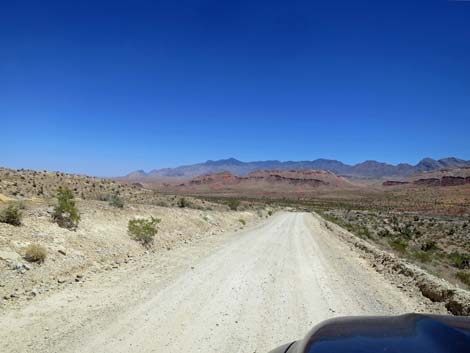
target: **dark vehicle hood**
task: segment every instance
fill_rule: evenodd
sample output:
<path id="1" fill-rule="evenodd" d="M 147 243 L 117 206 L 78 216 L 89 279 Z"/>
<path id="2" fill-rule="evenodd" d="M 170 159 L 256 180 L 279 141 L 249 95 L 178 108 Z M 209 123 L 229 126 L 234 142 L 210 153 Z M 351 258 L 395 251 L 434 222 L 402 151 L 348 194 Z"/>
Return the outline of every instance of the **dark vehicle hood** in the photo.
<path id="1" fill-rule="evenodd" d="M 314 327 L 306 337 L 302 340 L 290 343 L 275 349 L 271 353 L 397 353 L 413 353 L 417 352 L 430 353 L 461 353 L 470 352 L 470 317 L 463 317 L 415 314 L 408 314 L 400 316 L 384 317 L 350 317 L 336 318 L 325 321 Z"/>

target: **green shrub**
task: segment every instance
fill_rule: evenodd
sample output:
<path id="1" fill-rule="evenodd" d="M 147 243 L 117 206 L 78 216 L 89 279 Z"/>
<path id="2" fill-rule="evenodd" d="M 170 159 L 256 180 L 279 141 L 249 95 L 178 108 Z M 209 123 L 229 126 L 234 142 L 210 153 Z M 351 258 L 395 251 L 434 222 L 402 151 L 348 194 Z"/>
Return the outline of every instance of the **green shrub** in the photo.
<path id="1" fill-rule="evenodd" d="M 243 219 L 239 219 L 239 221 L 243 226 L 246 225 L 246 221 Z"/>
<path id="2" fill-rule="evenodd" d="M 24 249 L 24 259 L 28 261 L 29 262 L 36 262 L 41 263 L 45 260 L 47 256 L 47 252 L 45 248 L 43 246 L 36 244 L 31 244 Z"/>
<path id="3" fill-rule="evenodd" d="M 180 198 L 177 203 L 178 207 L 183 208 L 187 207 L 188 205 L 188 204 L 187 200 L 183 197 L 184 198 Z"/>
<path id="4" fill-rule="evenodd" d="M 406 241 L 402 239 L 396 239 L 389 241 L 389 244 L 392 248 L 393 249 L 401 253 L 405 253 L 408 245 Z"/>
<path id="5" fill-rule="evenodd" d="M 22 217 L 22 213 L 20 209 L 17 205 L 11 204 L 13 205 L 10 205 L 1 211 L 0 216 L 0 222 L 1 222 L 16 226 L 20 226 L 21 224 Z"/>
<path id="6" fill-rule="evenodd" d="M 128 225 L 128 232 L 131 238 L 141 243 L 143 246 L 148 247 L 152 244 L 155 236 L 158 232 L 157 224 L 162 220 L 152 217 L 149 219 L 137 219 L 129 220 Z"/>
<path id="7" fill-rule="evenodd" d="M 470 286 L 470 272 L 462 271 L 458 271 L 455 275 L 455 277 L 459 279 L 462 282 L 469 286 Z"/>
<path id="8" fill-rule="evenodd" d="M 56 196 L 58 202 L 53 211 L 52 218 L 60 227 L 72 230 L 76 229 L 80 220 L 80 216 L 77 208 L 75 204 L 74 196 L 71 190 L 67 188 L 59 187 Z"/>
<path id="9" fill-rule="evenodd" d="M 274 211 L 269 210 L 268 212 L 268 216 L 272 216 L 273 212 Z"/>
<path id="10" fill-rule="evenodd" d="M 124 208 L 124 202 L 119 196 L 115 195 L 109 197 L 109 205 L 118 208 Z"/>
<path id="11" fill-rule="evenodd" d="M 230 209 L 231 210 L 236 211 L 240 205 L 240 201 L 236 199 L 231 199 L 230 201 L 229 199 L 228 205 Z"/>

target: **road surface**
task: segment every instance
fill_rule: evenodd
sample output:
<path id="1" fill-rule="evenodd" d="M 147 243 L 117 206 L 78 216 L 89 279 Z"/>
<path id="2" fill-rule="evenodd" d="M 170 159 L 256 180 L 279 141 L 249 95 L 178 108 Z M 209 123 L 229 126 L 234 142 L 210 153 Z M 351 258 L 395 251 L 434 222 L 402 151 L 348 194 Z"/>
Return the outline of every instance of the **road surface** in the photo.
<path id="1" fill-rule="evenodd" d="M 325 319 L 342 315 L 377 314 L 395 314 L 420 310 L 418 303 L 390 284 L 335 235 L 323 226 L 323 221 L 311 213 L 277 213 L 259 224 L 233 234 L 220 235 L 190 246 L 147 257 L 141 261 L 89 279 L 84 284 L 74 285 L 45 299 L 38 298 L 21 310 L 9 312 L 0 317 L 0 352 L 172 352 L 239 353 L 266 352 L 280 344 L 300 338 L 315 324 Z"/>

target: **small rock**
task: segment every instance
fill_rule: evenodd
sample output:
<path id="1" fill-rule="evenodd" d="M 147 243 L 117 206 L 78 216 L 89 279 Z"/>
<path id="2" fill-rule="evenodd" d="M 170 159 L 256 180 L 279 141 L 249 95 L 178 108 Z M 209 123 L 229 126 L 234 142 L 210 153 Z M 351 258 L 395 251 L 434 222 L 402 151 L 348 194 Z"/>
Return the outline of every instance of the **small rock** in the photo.
<path id="1" fill-rule="evenodd" d="M 17 261 L 21 258 L 19 254 L 15 252 L 11 251 L 0 251 L 0 260 L 2 260 L 9 261 L 7 260 L 13 261 Z"/>
<path id="2" fill-rule="evenodd" d="M 33 296 L 37 296 L 39 294 L 39 290 L 37 288 L 33 288 L 31 291 L 31 293 Z"/>
<path id="3" fill-rule="evenodd" d="M 58 247 L 57 251 L 61 254 L 65 256 L 66 254 L 66 249 L 64 247 L 60 246 L 61 247 Z"/>
<path id="4" fill-rule="evenodd" d="M 62 284 L 66 282 L 66 279 L 62 278 L 58 278 L 57 281 L 59 284 Z"/>

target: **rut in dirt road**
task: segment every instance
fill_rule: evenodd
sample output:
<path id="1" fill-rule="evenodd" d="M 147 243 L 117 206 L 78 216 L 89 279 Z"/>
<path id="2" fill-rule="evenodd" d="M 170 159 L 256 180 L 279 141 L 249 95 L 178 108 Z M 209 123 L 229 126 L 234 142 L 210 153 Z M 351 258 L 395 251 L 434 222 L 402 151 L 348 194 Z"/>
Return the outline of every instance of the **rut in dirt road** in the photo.
<path id="1" fill-rule="evenodd" d="M 408 297 L 383 279 L 332 233 L 322 226 L 319 219 L 307 213 L 279 213 L 262 224 L 226 238 L 218 247 L 186 269 L 163 279 L 150 267 L 140 271 L 129 271 L 126 281 L 113 287 L 96 285 L 77 307 L 76 318 L 71 318 L 69 325 L 61 327 L 59 322 L 48 322 L 57 329 L 56 335 L 50 335 L 34 348 L 19 342 L 35 342 L 35 330 L 45 315 L 53 315 L 58 308 L 45 304 L 31 317 L 31 308 L 27 308 L 20 314 L 1 319 L 0 329 L 7 326 L 6 320 L 13 320 L 11 328 L 3 333 L 11 351 L 21 347 L 18 351 L 71 352 L 239 352 L 266 352 L 280 344 L 300 338 L 314 325 L 325 319 L 342 315 L 379 314 L 396 314 L 420 310 L 420 304 Z M 96 301 L 102 305 L 94 311 L 89 310 L 80 314 L 80 309 Z M 124 291 L 130 289 L 142 296 L 126 296 Z M 189 260 L 182 251 L 181 262 Z M 63 316 L 58 316 L 57 320 L 68 320 Z"/>

